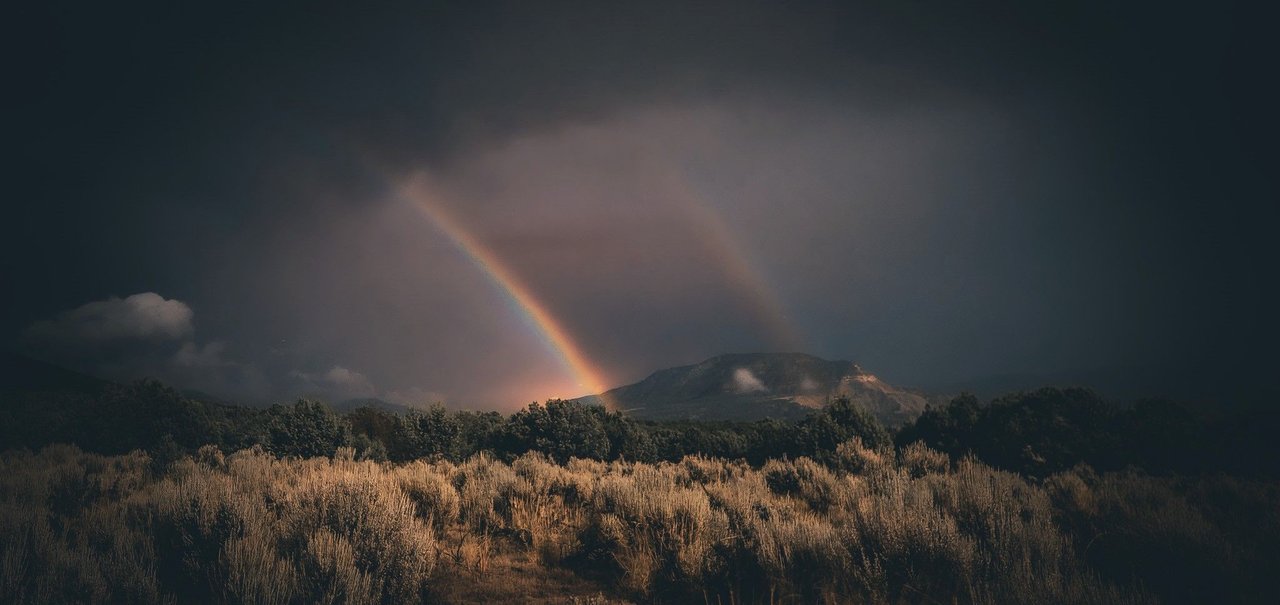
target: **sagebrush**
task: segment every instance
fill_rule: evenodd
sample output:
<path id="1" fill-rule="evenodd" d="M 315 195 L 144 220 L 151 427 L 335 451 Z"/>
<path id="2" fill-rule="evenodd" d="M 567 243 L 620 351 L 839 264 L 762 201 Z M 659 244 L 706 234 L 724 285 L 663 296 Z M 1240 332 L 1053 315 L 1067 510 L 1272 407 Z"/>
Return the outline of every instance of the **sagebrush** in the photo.
<path id="1" fill-rule="evenodd" d="M 65 446 L 0 454 L 0 601 L 18 603 L 92 602 L 345 603 L 450 602 L 448 579 L 464 574 L 474 582 L 504 582 L 493 561 L 517 551 L 548 572 L 570 570 L 608 595 L 564 595 L 564 602 L 859 603 L 1148 603 L 1163 600 L 1251 601 L 1274 574 L 1280 500 L 1272 484 L 1229 479 L 1202 480 L 1189 484 L 1132 473 L 1095 474 L 1085 466 L 1038 482 L 970 460 L 954 461 L 923 446 L 872 449 L 853 439 L 822 465 L 808 458 L 772 460 L 762 466 L 697 456 L 657 464 L 570 459 L 563 464 L 533 452 L 506 463 L 481 454 L 459 463 L 440 461 L 402 464 L 357 460 L 348 448 L 331 457 L 279 459 L 257 448 L 226 455 L 209 446 L 160 470 L 145 453 L 106 457 Z"/>

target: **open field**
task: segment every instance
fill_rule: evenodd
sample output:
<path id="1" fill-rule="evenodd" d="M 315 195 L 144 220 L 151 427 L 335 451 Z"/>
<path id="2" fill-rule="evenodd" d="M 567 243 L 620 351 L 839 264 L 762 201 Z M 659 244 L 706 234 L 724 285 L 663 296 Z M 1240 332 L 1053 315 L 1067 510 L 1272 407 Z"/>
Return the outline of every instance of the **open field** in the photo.
<path id="1" fill-rule="evenodd" d="M 226 455 L 211 446 L 161 469 L 143 452 L 105 458 L 66 445 L 0 454 L 0 594 L 5 602 L 397 603 L 401 602 L 670 603 L 1044 603 L 1261 602 L 1277 568 L 1280 528 L 1280 491 L 1275 484 L 1218 477 L 1182 481 L 1123 472 L 1098 476 L 1084 466 L 1037 482 L 969 460 L 955 461 L 923 447 L 871 450 L 852 439 L 827 466 L 805 458 L 769 461 L 761 467 L 701 457 L 654 464 L 573 459 L 561 466 L 534 452 L 505 463 L 480 454 L 465 460 L 395 464 L 356 460 L 349 448 L 330 458 L 280 459 L 256 449 Z"/>

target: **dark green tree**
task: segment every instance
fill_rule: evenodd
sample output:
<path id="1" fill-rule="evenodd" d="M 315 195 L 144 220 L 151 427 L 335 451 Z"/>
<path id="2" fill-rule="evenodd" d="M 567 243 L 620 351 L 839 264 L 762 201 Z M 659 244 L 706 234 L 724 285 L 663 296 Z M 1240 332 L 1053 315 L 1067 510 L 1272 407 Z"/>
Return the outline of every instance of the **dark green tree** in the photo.
<path id="1" fill-rule="evenodd" d="M 969 453 L 980 416 L 983 410 L 977 398 L 969 393 L 962 393 L 940 408 L 927 407 L 918 418 L 900 429 L 894 439 L 900 447 L 919 441 L 923 441 L 932 448 L 952 455 L 957 458 Z"/>
<path id="2" fill-rule="evenodd" d="M 271 420 L 269 426 L 269 450 L 280 456 L 314 457 L 319 456 L 332 456 L 339 447 L 350 445 L 351 439 L 349 425 L 320 402 L 301 399 L 290 406 L 275 405 L 270 410 Z"/>
<path id="3" fill-rule="evenodd" d="M 442 405 L 434 405 L 424 412 L 412 411 L 397 420 L 394 436 L 389 445 L 388 451 L 392 460 L 402 461 L 430 457 L 451 457 L 458 451 L 458 442 L 462 428 L 457 417 L 449 413 Z"/>
<path id="4" fill-rule="evenodd" d="M 606 457 L 611 460 L 624 459 L 630 461 L 651 462 L 656 459 L 657 453 L 653 440 L 646 431 L 631 418 L 619 412 L 611 412 L 602 407 L 590 408 L 600 420 L 609 443 L 609 449 Z"/>
<path id="5" fill-rule="evenodd" d="M 385 445 L 394 439 L 401 417 L 385 410 L 370 406 L 362 406 L 345 414 L 345 418 L 351 428 L 353 435 L 362 435 L 372 440 L 382 441 Z"/>
<path id="6" fill-rule="evenodd" d="M 823 461 L 829 461 L 840 444 L 856 437 L 860 438 L 867 447 L 876 448 L 891 444 L 890 435 L 880 422 L 869 412 L 845 396 L 840 396 L 833 400 L 821 411 L 806 418 L 797 425 L 793 446 L 787 454 L 794 456 L 810 456 Z"/>
<path id="7" fill-rule="evenodd" d="M 501 430 L 496 443 L 499 454 L 510 457 L 529 451 L 539 451 L 562 463 L 571 457 L 603 459 L 610 453 L 610 442 L 598 413 L 580 403 L 560 400 L 548 400 L 545 405 L 534 403 L 511 416 Z"/>

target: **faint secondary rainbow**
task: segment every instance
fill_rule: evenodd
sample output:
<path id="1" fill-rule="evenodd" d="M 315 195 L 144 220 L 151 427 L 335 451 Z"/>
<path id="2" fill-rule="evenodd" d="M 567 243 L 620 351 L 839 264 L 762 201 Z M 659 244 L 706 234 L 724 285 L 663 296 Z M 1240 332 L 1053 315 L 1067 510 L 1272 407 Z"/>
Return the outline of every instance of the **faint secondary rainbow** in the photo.
<path id="1" fill-rule="evenodd" d="M 745 297 L 758 321 L 763 324 L 769 344 L 777 350 L 784 352 L 803 352 L 806 341 L 788 317 L 782 302 L 761 273 L 749 260 L 749 256 L 734 237 L 730 228 L 706 199 L 679 169 L 673 166 L 665 176 L 666 185 L 675 197 L 678 204 L 703 231 L 708 249 L 716 258 L 724 273 Z"/>
<path id="2" fill-rule="evenodd" d="M 400 191 L 401 197 L 409 202 L 451 240 L 453 244 L 469 258 L 508 299 L 549 348 L 555 353 L 580 387 L 588 394 L 598 394 L 606 408 L 615 409 L 614 404 L 604 395 L 609 383 L 591 363 L 564 327 L 534 295 L 532 291 L 490 250 L 479 241 L 442 206 L 420 177 L 411 179 Z"/>

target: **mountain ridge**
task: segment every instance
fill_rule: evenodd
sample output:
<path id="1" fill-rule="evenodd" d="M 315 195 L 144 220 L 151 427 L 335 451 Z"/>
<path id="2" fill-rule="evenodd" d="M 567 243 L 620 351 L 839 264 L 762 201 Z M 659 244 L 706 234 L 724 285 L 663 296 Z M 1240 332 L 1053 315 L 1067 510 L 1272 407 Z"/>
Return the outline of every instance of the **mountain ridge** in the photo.
<path id="1" fill-rule="evenodd" d="M 888 427 L 900 425 L 916 417 L 932 399 L 924 393 L 889 385 L 849 360 L 825 360 L 809 353 L 728 353 L 715 356 L 698 363 L 657 370 L 638 382 L 614 388 L 602 394 L 577 398 L 586 403 L 609 402 L 637 418 L 657 420 L 756 420 L 764 418 L 796 419 L 807 415 L 837 397 L 845 396 L 865 407 Z"/>

